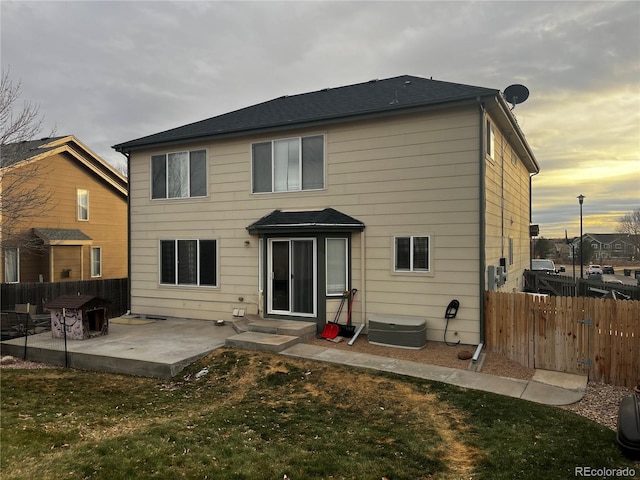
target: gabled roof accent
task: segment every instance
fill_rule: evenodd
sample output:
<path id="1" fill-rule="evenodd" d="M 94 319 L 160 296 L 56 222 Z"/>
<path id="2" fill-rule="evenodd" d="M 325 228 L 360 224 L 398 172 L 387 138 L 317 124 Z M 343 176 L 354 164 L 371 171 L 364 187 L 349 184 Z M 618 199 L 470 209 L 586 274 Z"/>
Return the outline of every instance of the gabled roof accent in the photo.
<path id="1" fill-rule="evenodd" d="M 286 231 L 360 231 L 364 230 L 365 226 L 362 222 L 350 216 L 331 208 L 325 208 L 324 210 L 308 211 L 287 211 L 275 210 L 247 227 L 248 232 L 252 234 Z"/>
<path id="2" fill-rule="evenodd" d="M 45 245 L 89 245 L 93 243 L 92 239 L 82 231 L 78 229 L 43 228 L 34 228 L 32 233 L 44 241 Z"/>
<path id="3" fill-rule="evenodd" d="M 117 191 L 123 196 L 127 196 L 127 179 L 105 161 L 72 135 L 67 136 L 46 138 L 3 145 L 0 154 L 0 167 L 5 168 L 17 167 L 24 162 L 38 161 L 53 155 L 60 154 L 65 155 L 88 169 Z"/>

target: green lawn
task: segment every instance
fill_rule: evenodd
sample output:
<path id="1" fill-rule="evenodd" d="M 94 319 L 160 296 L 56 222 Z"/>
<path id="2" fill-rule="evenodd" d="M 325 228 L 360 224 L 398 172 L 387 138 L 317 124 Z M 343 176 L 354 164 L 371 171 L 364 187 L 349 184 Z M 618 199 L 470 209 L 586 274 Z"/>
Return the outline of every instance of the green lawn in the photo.
<path id="1" fill-rule="evenodd" d="M 172 479 L 176 478 L 276 480 L 288 475 L 292 480 L 330 478 L 373 479 L 467 478 L 514 479 L 573 479 L 575 467 L 610 468 L 632 467 L 640 475 L 640 467 L 620 454 L 614 432 L 565 410 L 438 383 L 268 354 L 222 349 L 190 367 L 183 375 L 171 381 L 71 370 L 3 370 L 1 380 L 1 408 L 0 467 L 3 479 Z M 195 374 L 206 366 L 209 372 L 197 379 Z"/>

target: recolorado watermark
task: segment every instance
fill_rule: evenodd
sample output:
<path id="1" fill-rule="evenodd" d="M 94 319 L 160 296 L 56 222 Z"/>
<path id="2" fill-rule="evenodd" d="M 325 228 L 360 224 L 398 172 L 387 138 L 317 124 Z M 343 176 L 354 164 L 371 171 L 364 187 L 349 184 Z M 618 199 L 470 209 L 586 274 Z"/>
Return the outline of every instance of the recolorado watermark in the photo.
<path id="1" fill-rule="evenodd" d="M 629 477 L 635 477 L 636 473 L 635 469 L 630 467 L 622 468 L 596 468 L 588 466 L 576 466 L 574 469 L 574 476 L 579 477 L 598 477 L 602 478 Z"/>

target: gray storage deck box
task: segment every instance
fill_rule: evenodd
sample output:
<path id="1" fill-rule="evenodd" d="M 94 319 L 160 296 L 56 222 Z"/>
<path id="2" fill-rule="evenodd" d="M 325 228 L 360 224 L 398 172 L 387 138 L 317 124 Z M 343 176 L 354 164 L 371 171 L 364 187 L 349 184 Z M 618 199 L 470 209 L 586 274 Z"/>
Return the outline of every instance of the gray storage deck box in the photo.
<path id="1" fill-rule="evenodd" d="M 426 319 L 421 317 L 397 315 L 370 314 L 368 317 L 369 324 L 368 331 L 368 339 L 369 343 L 387 346 L 416 349 L 423 349 L 426 345 Z"/>

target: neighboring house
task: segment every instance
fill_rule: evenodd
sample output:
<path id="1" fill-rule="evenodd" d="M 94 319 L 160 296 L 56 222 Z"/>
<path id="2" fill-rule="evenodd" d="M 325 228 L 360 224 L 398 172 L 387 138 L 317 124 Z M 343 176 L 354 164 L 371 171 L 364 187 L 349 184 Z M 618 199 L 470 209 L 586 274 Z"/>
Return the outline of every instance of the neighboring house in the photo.
<path id="1" fill-rule="evenodd" d="M 113 168 L 72 135 L 10 144 L 2 148 L 2 205 L 4 213 L 0 254 L 0 277 L 4 283 L 47 282 L 86 280 L 94 278 L 124 278 L 128 276 L 127 241 L 127 180 Z M 9 219 L 9 202 L 16 202 L 19 197 L 24 204 L 16 222 Z"/>
<path id="2" fill-rule="evenodd" d="M 593 262 L 599 262 L 605 260 L 631 260 L 635 254 L 635 246 L 628 235 L 619 233 L 613 234 L 604 234 L 584 233 L 583 238 L 585 242 L 589 242 L 593 250 Z M 581 238 L 577 237 L 573 242 L 576 248 L 579 248 Z"/>
<path id="3" fill-rule="evenodd" d="M 344 289 L 357 288 L 352 319 L 357 326 L 371 314 L 397 314 L 427 317 L 428 339 L 443 340 L 445 308 L 453 298 L 461 301 L 458 316 L 449 324 L 449 334 L 468 344 L 478 343 L 483 336 L 484 292 L 493 281 L 487 274 L 503 262 L 508 273 L 503 291 L 522 290 L 522 271 L 530 266 L 530 177 L 540 169 L 502 93 L 498 90 L 405 76 L 284 97 L 114 146 L 128 157 L 130 180 L 131 309 L 133 313 L 203 319 L 230 319 L 234 308 L 268 317 L 313 321 L 320 332 L 326 321 L 334 319 Z"/>

